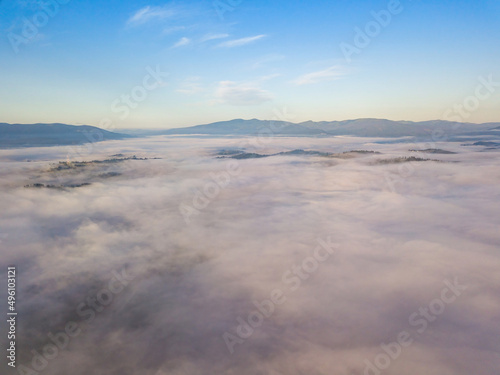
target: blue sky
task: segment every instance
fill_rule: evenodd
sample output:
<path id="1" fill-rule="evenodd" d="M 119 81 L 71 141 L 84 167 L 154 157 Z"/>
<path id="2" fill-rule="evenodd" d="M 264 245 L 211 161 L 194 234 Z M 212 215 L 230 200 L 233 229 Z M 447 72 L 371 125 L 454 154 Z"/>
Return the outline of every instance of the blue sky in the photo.
<path id="1" fill-rule="evenodd" d="M 235 0 L 170 2 L 154 1 L 2 0 L 0 4 L 0 121 L 13 123 L 58 122 L 120 128 L 179 127 L 235 118 L 276 118 L 276 113 L 288 113 L 284 118 L 297 122 L 311 120 L 340 120 L 369 117 L 416 121 L 447 118 L 451 113 L 471 122 L 500 121 L 500 2 L 491 0 L 477 1 L 454 0 L 328 1 L 265 1 Z M 480 90 L 483 94 L 476 104 L 473 98 L 484 80 L 496 83 Z M 469 110 L 458 112 L 457 108 L 468 100 Z"/>

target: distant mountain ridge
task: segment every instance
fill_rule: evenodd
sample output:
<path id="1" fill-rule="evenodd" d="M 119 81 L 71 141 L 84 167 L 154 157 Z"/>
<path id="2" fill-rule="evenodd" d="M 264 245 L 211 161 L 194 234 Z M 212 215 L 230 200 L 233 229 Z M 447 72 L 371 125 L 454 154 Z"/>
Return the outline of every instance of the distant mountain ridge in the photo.
<path id="1" fill-rule="evenodd" d="M 396 121 L 372 118 L 341 121 L 328 121 L 316 122 L 310 121 L 299 123 L 295 123 L 280 121 L 269 121 L 254 119 L 248 120 L 238 119 L 182 128 L 163 130 L 154 133 L 160 135 L 202 134 L 209 135 L 252 135 L 265 134 L 299 136 L 333 136 L 338 135 L 368 137 L 423 137 L 441 133 L 451 136 L 460 135 L 500 135 L 499 129 L 500 123 L 473 124 L 469 123 L 459 123 L 439 120 L 418 122 L 404 121 Z"/>
<path id="2" fill-rule="evenodd" d="M 111 140 L 120 140 L 133 137 L 161 135 L 198 135 L 221 136 L 256 136 L 260 134 L 264 136 L 296 136 L 311 137 L 350 136 L 384 138 L 396 138 L 405 137 L 423 139 L 430 139 L 434 136 L 439 139 L 471 141 L 500 139 L 500 123 L 487 123 L 483 124 L 459 123 L 439 120 L 418 122 L 377 119 L 360 119 L 341 121 L 325 121 L 317 122 L 309 121 L 298 123 L 276 121 L 235 119 L 233 120 L 173 129 L 124 131 L 126 134 L 112 132 L 89 125 L 70 125 L 58 123 L 50 124 L 14 124 L 0 123 L 0 148 L 31 147 L 74 145 Z"/>
<path id="3" fill-rule="evenodd" d="M 0 123 L 0 148 L 30 147 L 37 147 L 63 145 L 78 145 L 87 143 L 104 141 L 109 140 L 119 140 L 132 137 L 129 135 L 121 134 L 112 132 L 92 126 L 86 125 L 70 125 L 57 123 L 49 124 L 44 124 L 40 123 L 34 124 L 14 124 Z"/>

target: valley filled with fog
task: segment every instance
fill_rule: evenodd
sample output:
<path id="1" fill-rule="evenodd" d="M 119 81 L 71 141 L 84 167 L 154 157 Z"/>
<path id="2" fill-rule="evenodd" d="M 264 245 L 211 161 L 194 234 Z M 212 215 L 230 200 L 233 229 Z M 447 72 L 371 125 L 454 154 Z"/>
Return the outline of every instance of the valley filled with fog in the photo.
<path id="1" fill-rule="evenodd" d="M 276 137 L 267 139 L 228 137 L 159 136 L 72 146 L 0 150 L 0 213 L 1 268 L 15 263 L 18 270 L 18 364 L 42 374 L 199 375 L 211 374 L 266 375 L 380 375 L 492 375 L 500 366 L 500 230 L 500 150 L 496 144 L 467 145 L 467 142 L 410 143 L 381 138 L 331 137 Z"/>

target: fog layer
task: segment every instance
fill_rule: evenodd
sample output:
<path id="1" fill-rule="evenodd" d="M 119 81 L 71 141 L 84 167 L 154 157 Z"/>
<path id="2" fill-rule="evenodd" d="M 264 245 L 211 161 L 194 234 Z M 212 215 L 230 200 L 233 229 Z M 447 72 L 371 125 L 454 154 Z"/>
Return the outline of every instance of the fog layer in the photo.
<path id="1" fill-rule="evenodd" d="M 153 137 L 148 139 L 105 142 L 77 149 L 62 147 L 0 151 L 0 225 L 1 267 L 18 266 L 18 369 L 5 368 L 5 373 L 35 373 L 61 375 L 182 375 L 229 374 L 248 375 L 357 374 L 418 375 L 492 375 L 500 368 L 500 152 L 457 143 L 419 144 L 382 144 L 379 139 L 353 138 L 275 138 L 257 146 L 248 143 L 248 139 L 226 138 Z M 237 160 L 230 157 L 232 149 L 275 156 Z M 57 171 L 57 162 L 106 161 Z M 337 156 L 275 154 L 298 149 L 319 151 Z M 412 156 L 429 160 L 383 163 L 379 161 Z M 456 152 L 447 154 L 408 151 L 430 147 Z M 5 288 L 0 289 L 1 307 L 6 299 Z M 354 150 L 376 151 L 372 153 L 342 153 Z M 65 329 L 74 334 L 65 341 Z"/>

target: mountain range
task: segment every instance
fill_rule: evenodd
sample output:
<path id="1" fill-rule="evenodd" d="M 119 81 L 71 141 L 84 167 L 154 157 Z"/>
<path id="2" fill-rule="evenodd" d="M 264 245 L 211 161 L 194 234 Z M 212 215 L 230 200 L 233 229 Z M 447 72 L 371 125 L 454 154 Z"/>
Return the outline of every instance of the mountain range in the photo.
<path id="1" fill-rule="evenodd" d="M 500 123 L 486 123 L 480 124 L 451 122 L 439 120 L 418 122 L 404 121 L 394 121 L 382 119 L 361 119 L 341 121 L 327 121 L 315 122 L 311 121 L 296 123 L 281 121 L 275 121 L 234 119 L 232 120 L 188 127 L 161 130 L 123 129 L 123 133 L 112 132 L 92 126 L 84 125 L 77 126 L 57 123 L 51 124 L 14 124 L 0 123 L 0 148 L 53 146 L 58 145 L 73 145 L 111 140 L 120 140 L 132 137 L 163 135 L 197 135 L 220 136 L 305 136 L 312 137 L 347 136 L 393 138 L 408 137 L 422 140 L 436 138 L 451 140 L 498 140 L 500 136 Z"/>
<path id="2" fill-rule="evenodd" d="M 482 124 L 464 123 L 459 123 L 439 120 L 419 122 L 403 121 L 394 121 L 382 119 L 361 119 L 341 121 L 328 121 L 316 122 L 310 121 L 299 123 L 295 123 L 280 121 L 267 121 L 255 119 L 248 120 L 237 119 L 228 121 L 218 122 L 202 125 L 158 131 L 154 134 L 173 135 L 187 134 L 222 135 L 247 135 L 270 134 L 280 136 L 336 136 L 340 135 L 366 137 L 431 137 L 435 131 L 448 136 L 465 135 L 489 135 L 496 136 L 500 135 L 500 123 L 486 123 Z"/>

